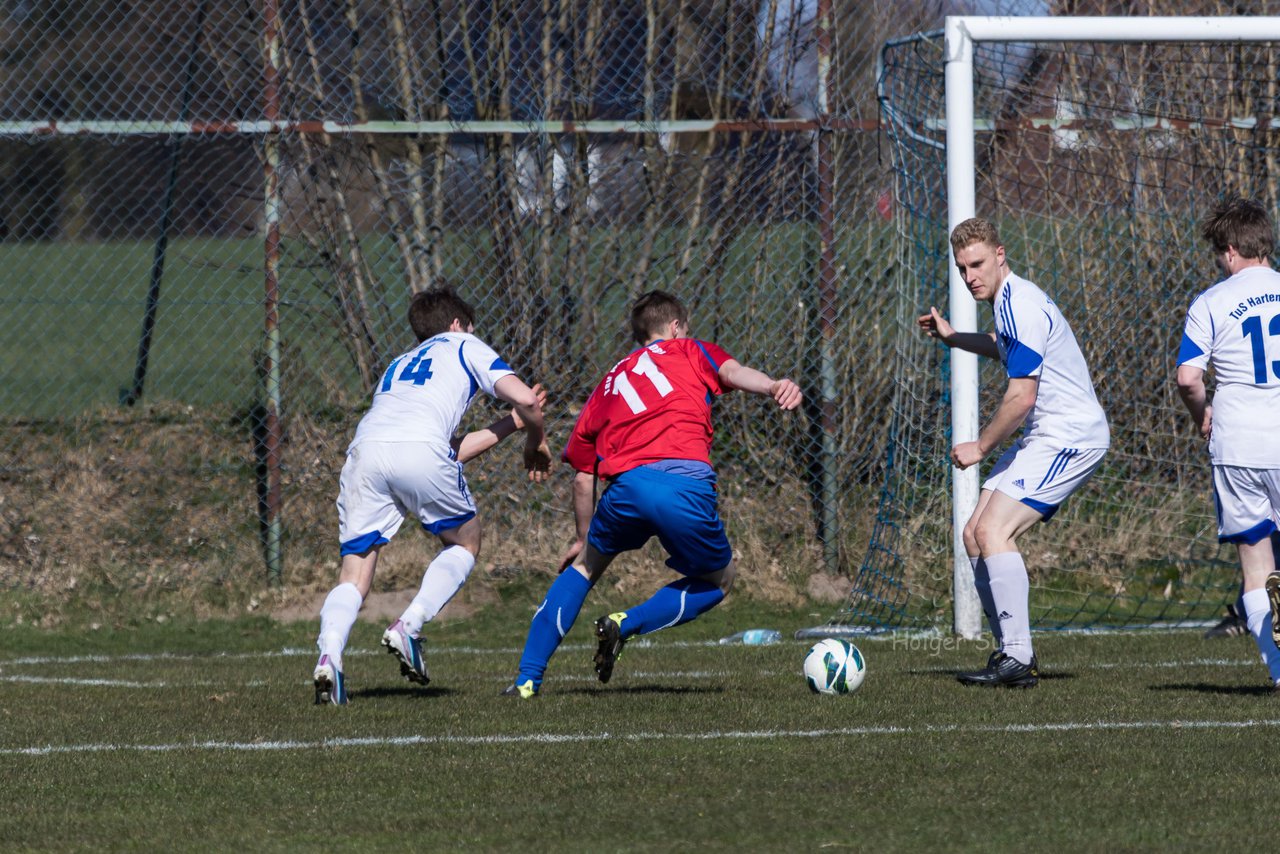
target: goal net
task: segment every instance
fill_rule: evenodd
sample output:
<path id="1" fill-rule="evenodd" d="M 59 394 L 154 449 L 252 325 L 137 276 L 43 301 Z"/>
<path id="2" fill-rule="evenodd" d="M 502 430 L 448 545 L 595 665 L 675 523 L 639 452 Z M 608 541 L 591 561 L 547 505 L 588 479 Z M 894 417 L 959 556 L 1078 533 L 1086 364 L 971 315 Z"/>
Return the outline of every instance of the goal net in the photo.
<path id="1" fill-rule="evenodd" d="M 871 543 L 844 605 L 826 629 L 946 626 L 961 613 L 951 594 L 964 552 L 956 549 L 950 448 L 957 437 L 952 426 L 954 353 L 920 334 L 913 319 L 934 304 L 945 314 L 957 310 L 948 294 L 950 224 L 975 213 L 997 223 L 1013 270 L 1037 283 L 1059 304 L 1081 343 L 1112 430 L 1112 447 L 1101 470 L 1052 519 L 1019 539 L 1031 577 L 1032 621 L 1039 629 L 1203 624 L 1217 619 L 1238 593 L 1239 573 L 1233 548 L 1218 545 L 1207 452 L 1179 400 L 1173 376 L 1184 316 L 1191 299 L 1221 276 L 1198 233 L 1198 222 L 1217 199 L 1230 192 L 1260 198 L 1275 211 L 1280 177 L 1280 45 L 1260 40 L 1274 19 L 1256 19 L 1255 33 L 1218 42 L 1213 19 L 1201 19 L 1200 39 L 1187 35 L 1185 18 L 1175 41 L 1116 42 L 1111 35 L 972 42 L 972 209 L 958 216 L 954 174 L 949 212 L 946 65 L 958 47 L 938 31 L 892 42 L 883 47 L 879 97 L 892 153 L 899 241 L 895 337 L 885 346 L 897 370 L 886 477 Z M 998 404 L 1005 382 L 998 364 L 984 359 L 977 376 L 974 406 L 984 424 Z M 1142 19 L 1146 38 L 1158 39 L 1162 19 Z M 992 329 L 990 309 L 978 306 L 976 329 Z M 956 600 L 968 593 L 956 579 Z"/>

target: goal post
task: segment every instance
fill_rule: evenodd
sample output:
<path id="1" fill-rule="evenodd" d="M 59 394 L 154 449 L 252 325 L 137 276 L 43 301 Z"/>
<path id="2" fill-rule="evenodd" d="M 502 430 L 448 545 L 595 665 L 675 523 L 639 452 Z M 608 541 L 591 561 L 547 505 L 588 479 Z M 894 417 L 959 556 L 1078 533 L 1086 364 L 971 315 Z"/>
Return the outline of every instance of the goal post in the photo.
<path id="1" fill-rule="evenodd" d="M 1261 197 L 1274 212 L 1280 201 L 1280 17 L 950 17 L 942 31 L 895 39 L 882 49 L 878 92 L 890 153 L 900 257 L 893 284 L 898 296 L 891 353 L 896 375 L 882 497 L 865 558 L 854 574 L 849 597 L 827 624 L 800 633 L 809 636 L 903 628 L 950 629 L 963 638 L 978 637 L 984 626 L 961 531 L 979 498 L 979 468 L 957 471 L 947 461 L 950 447 L 978 436 L 980 414 L 993 412 L 1002 382 L 996 365 L 923 338 L 913 317 L 937 303 L 961 332 L 987 327 L 952 262 L 947 236 L 958 223 L 977 214 L 996 221 L 1017 271 L 1040 284 L 1062 307 L 1083 347 L 1112 429 L 1112 450 L 1091 482 L 1022 545 L 1031 572 L 1033 625 L 1040 629 L 1131 628 L 1202 625 L 1219 618 L 1240 584 L 1233 553 L 1217 544 L 1207 459 L 1173 388 L 1173 362 L 1186 306 L 1216 275 L 1196 233 L 1196 221 L 1226 192 Z"/>

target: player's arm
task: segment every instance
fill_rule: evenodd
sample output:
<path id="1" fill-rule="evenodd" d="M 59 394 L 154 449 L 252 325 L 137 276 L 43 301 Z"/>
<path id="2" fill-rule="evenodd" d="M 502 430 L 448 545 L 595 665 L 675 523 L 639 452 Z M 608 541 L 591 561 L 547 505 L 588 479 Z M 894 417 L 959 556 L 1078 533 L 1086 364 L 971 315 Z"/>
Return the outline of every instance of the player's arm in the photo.
<path id="1" fill-rule="evenodd" d="M 772 397 L 783 410 L 792 410 L 799 406 L 803 398 L 802 392 L 792 380 L 785 378 L 776 380 L 761 371 L 745 366 L 733 359 L 729 359 L 719 366 L 718 373 L 720 381 L 726 388 L 742 390 Z"/>
<path id="2" fill-rule="evenodd" d="M 930 313 L 917 318 L 917 324 L 928 337 L 936 338 L 949 347 L 957 348 L 990 358 L 998 358 L 999 354 L 996 345 L 994 333 L 966 333 L 956 331 L 946 318 L 942 317 L 936 307 L 931 307 Z"/>
<path id="3" fill-rule="evenodd" d="M 1204 381 L 1205 371 L 1188 363 L 1177 366 L 1176 379 L 1179 395 L 1187 408 L 1193 422 L 1206 440 L 1210 437 L 1212 425 L 1212 407 L 1208 400 L 1207 389 Z"/>
<path id="4" fill-rule="evenodd" d="M 464 463 L 484 453 L 512 434 L 525 429 L 525 423 L 515 409 L 483 429 L 471 432 L 460 438 L 455 438 L 452 442 L 458 462 Z M 546 389 L 540 384 L 536 384 L 532 387 L 540 408 L 545 406 L 546 398 Z"/>
<path id="5" fill-rule="evenodd" d="M 575 521 L 575 539 L 562 555 L 559 567 L 562 571 L 572 565 L 584 548 L 594 509 L 594 475 L 588 472 L 577 471 L 572 484 L 572 505 Z"/>
<path id="6" fill-rule="evenodd" d="M 513 406 L 514 412 L 525 426 L 524 464 L 529 473 L 529 479 L 539 483 L 547 478 L 552 460 L 550 449 L 545 436 L 543 413 L 536 393 L 514 374 L 508 374 L 498 379 L 494 386 L 495 395 Z"/>
<path id="7" fill-rule="evenodd" d="M 994 416 L 981 432 L 977 441 L 961 443 L 952 448 L 952 461 L 958 468 L 963 469 L 980 462 L 997 447 L 1001 445 L 1019 429 L 1035 403 L 1038 392 L 1038 377 L 1010 377 L 1004 397 Z"/>

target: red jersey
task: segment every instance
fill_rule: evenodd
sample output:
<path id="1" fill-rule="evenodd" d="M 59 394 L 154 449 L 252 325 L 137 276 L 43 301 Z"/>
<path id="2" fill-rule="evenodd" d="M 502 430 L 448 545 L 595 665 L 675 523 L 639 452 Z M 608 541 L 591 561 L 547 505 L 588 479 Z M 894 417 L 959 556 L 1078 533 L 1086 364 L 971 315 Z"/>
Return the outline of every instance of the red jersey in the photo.
<path id="1" fill-rule="evenodd" d="M 724 391 L 717 371 L 732 356 L 715 344 L 690 338 L 657 341 L 635 351 L 614 366 L 595 389 L 578 418 L 562 457 L 578 471 L 592 473 L 599 459 L 598 474 L 609 478 L 644 464 L 671 459 L 710 462 L 709 455 L 712 440 L 711 401 Z"/>

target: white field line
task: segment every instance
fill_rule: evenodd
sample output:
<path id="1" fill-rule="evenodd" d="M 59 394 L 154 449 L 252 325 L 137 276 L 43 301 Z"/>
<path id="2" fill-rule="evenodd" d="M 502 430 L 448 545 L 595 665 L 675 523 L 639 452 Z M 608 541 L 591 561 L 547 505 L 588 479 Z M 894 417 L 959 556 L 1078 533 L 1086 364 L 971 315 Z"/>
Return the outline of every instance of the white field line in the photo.
<path id="1" fill-rule="evenodd" d="M 235 683 L 224 680 L 183 680 L 179 683 L 163 681 L 141 681 L 114 679 L 70 677 L 47 677 L 24 675 L 0 675 L 0 683 L 18 683 L 141 689 L 170 689 L 176 687 L 260 688 L 278 685 L 267 680 L 256 679 L 241 683 Z M 739 671 L 637 671 L 628 673 L 628 678 L 645 679 L 712 679 L 729 677 Z M 598 680 L 592 675 L 557 675 L 548 681 L 555 683 L 586 682 L 593 683 Z M 778 675 L 782 671 L 760 670 L 753 673 L 760 677 L 770 677 Z M 495 683 L 509 683 L 511 678 L 507 676 L 492 678 Z M 297 684 L 311 685 L 311 678 L 297 680 Z"/>
<path id="2" fill-rule="evenodd" d="M 46 677 L 10 674 L 0 676 L 0 683 L 18 683 L 141 689 L 170 689 L 176 687 L 232 687 L 249 688 L 268 687 L 273 684 L 266 680 L 254 679 L 241 683 L 231 683 L 226 680 L 183 680 L 179 683 L 163 681 L 141 681 L 84 677 Z M 307 679 L 305 684 L 310 685 L 312 680 Z"/>
<path id="3" fill-rule="evenodd" d="M 160 680 L 146 681 L 84 677 L 55 677 L 0 673 L 0 683 L 16 683 L 136 689 L 170 689 L 174 687 L 263 688 L 276 686 L 280 683 L 262 679 L 255 679 L 240 683 L 223 680 L 182 680 L 178 683 Z M 1060 668 L 1141 670 L 1180 670 L 1201 667 L 1259 667 L 1259 662 L 1254 660 L 1200 659 L 1166 662 L 1086 662 L 1059 664 Z M 628 679 L 683 679 L 698 680 L 727 678 L 739 672 L 727 670 L 704 670 L 678 671 L 651 670 L 647 671 L 627 671 Z M 596 682 L 594 675 L 555 675 L 550 681 L 556 683 Z M 954 673 L 954 667 L 931 667 L 914 670 L 918 673 Z M 777 676 L 785 671 L 762 669 L 753 672 L 757 677 L 766 678 Z M 493 678 L 493 682 L 508 682 L 510 677 L 504 676 Z M 311 685 L 310 678 L 297 680 L 297 684 Z"/>
<path id="4" fill-rule="evenodd" d="M 174 654 L 170 653 L 105 655 L 35 656 L 0 659 L 0 671 L 6 667 L 82 664 L 109 664 L 132 662 L 234 661 L 279 658 L 315 658 L 318 652 L 308 648 L 286 648 L 280 650 L 237 653 Z M 1090 668 L 1170 668 L 1194 666 L 1240 666 L 1257 664 L 1256 656 L 1248 656 L 1244 659 L 1208 658 L 1175 660 L 1162 662 L 1135 662 L 1131 661 L 1103 662 L 1068 659 L 1064 662 L 1052 662 L 1061 666 L 1086 666 Z M 514 648 L 437 647 L 427 645 L 425 650 L 429 656 L 468 655 L 493 655 L 518 656 L 523 650 Z M 371 649 L 352 648 L 345 651 L 344 657 L 385 656 L 386 650 L 379 647 Z M 674 642 L 661 644 L 662 649 L 707 647 L 722 648 L 715 642 Z M 594 644 L 567 644 L 558 648 L 561 653 L 595 649 Z M 629 649 L 641 649 L 658 644 L 639 642 L 627 645 Z M 922 658 L 934 658 L 936 654 L 924 648 L 920 652 Z"/>
<path id="5" fill-rule="evenodd" d="M 0 682 L 38 684 L 50 684 L 136 688 L 167 688 L 171 687 L 170 683 L 161 681 L 143 682 L 128 680 L 93 678 L 55 677 L 45 677 L 22 675 L 5 675 L 0 677 Z"/>
<path id="6" fill-rule="evenodd" d="M 265 741 L 243 742 L 209 741 L 157 744 L 129 744 L 97 743 L 0 749 L 0 755 L 21 755 L 40 756 L 75 753 L 213 751 L 294 751 L 352 747 L 388 747 L 450 745 L 477 746 L 520 744 L 568 744 L 610 741 L 638 742 L 672 740 L 697 741 L 734 741 L 944 734 L 1027 734 L 1104 731 L 1130 731 L 1235 730 L 1280 727 L 1280 718 L 1238 721 L 1153 720 L 1120 722 L 1088 721 L 1035 724 L 984 725 L 930 725 L 915 727 L 874 726 L 802 730 L 711 731 L 686 733 L 650 732 L 620 734 L 602 733 L 542 733 L 501 736 L 398 736 L 351 738 L 332 738 L 315 741 Z"/>

